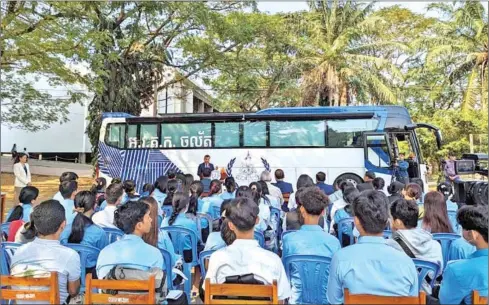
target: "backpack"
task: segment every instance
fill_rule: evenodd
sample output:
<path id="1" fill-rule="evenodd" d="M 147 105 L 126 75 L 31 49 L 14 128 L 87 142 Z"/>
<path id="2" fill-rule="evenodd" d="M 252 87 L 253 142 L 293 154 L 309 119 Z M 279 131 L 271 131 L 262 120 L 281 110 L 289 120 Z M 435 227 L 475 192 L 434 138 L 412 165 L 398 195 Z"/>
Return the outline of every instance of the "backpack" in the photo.
<path id="1" fill-rule="evenodd" d="M 147 271 L 116 265 L 109 272 L 104 278 L 110 280 L 143 280 L 147 281 L 151 275 L 155 275 L 155 280 L 156 304 L 161 304 L 165 300 L 168 293 L 168 289 L 166 281 L 166 273 L 159 268 L 153 267 Z M 115 290 L 109 289 L 104 291 L 104 293 L 115 295 L 119 293 L 134 294 L 142 294 L 146 291 L 135 291 Z"/>

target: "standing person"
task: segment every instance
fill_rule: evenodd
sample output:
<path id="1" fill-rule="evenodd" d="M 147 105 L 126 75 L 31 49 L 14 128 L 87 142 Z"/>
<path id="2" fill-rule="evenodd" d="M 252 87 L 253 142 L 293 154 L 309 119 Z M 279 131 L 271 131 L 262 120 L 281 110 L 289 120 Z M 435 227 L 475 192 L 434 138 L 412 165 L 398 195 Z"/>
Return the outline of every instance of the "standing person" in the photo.
<path id="1" fill-rule="evenodd" d="M 408 172 L 409 164 L 405 159 L 405 155 L 404 153 L 400 153 L 399 155 L 399 159 L 396 163 L 397 168 L 395 176 L 396 176 L 397 181 L 399 181 L 405 184 L 409 183 L 409 176 Z"/>
<path id="2" fill-rule="evenodd" d="M 344 300 L 344 289 L 348 288 L 351 294 L 367 294 L 383 296 L 418 296 L 418 273 L 412 259 L 405 254 L 389 246 L 383 236 L 383 231 L 389 220 L 389 202 L 386 196 L 380 192 L 375 191 L 364 191 L 354 200 L 353 209 L 355 227 L 359 230 L 360 236 L 357 243 L 341 249 L 334 255 L 331 263 L 328 281 L 327 296 L 329 304 L 342 304 Z"/>
<path id="3" fill-rule="evenodd" d="M 210 158 L 212 158 L 208 155 L 205 155 L 204 158 L 204 162 L 200 164 L 198 168 L 197 175 L 198 177 L 199 175 L 200 179 L 203 179 L 203 173 L 204 169 L 208 169 L 212 172 L 214 170 L 215 170 L 214 166 L 211 162 L 210 164 Z M 210 178 L 210 175 L 209 176 Z"/>
<path id="4" fill-rule="evenodd" d="M 18 153 L 13 168 L 13 172 L 15 177 L 14 188 L 14 203 L 19 205 L 19 198 L 21 190 L 26 186 L 31 186 L 31 174 L 28 162 L 27 164 L 28 159 L 27 155 L 23 153 Z"/>
<path id="5" fill-rule="evenodd" d="M 316 184 L 325 194 L 329 196 L 335 192 L 333 185 L 330 185 L 325 183 L 326 179 L 326 175 L 325 173 L 320 171 L 316 175 Z"/>
<path id="6" fill-rule="evenodd" d="M 446 181 L 451 183 L 456 182 L 457 184 L 460 180 L 460 177 L 456 174 L 455 167 L 455 163 L 456 157 L 454 153 L 450 152 L 448 155 L 448 160 L 446 160 L 444 168 L 444 174 Z"/>
<path id="7" fill-rule="evenodd" d="M 276 183 L 272 183 L 272 185 L 277 187 L 281 190 L 282 194 L 287 194 L 285 193 L 291 194 L 293 193 L 293 189 L 292 184 L 284 181 L 284 171 L 281 169 L 277 169 L 274 174 L 275 176 Z"/>
<path id="8" fill-rule="evenodd" d="M 479 291 L 481 296 L 487 296 L 488 290 L 488 215 L 489 215 L 487 206 L 465 206 L 460 209 L 457 214 L 457 220 L 463 228 L 463 238 L 478 249 L 466 259 L 459 260 L 449 263 L 444 271 L 439 294 L 440 304 L 472 304 L 471 295 L 473 290 Z"/>
<path id="9" fill-rule="evenodd" d="M 12 160 L 14 160 L 15 162 L 17 155 L 17 146 L 14 142 L 12 149 L 11 150 Z"/>

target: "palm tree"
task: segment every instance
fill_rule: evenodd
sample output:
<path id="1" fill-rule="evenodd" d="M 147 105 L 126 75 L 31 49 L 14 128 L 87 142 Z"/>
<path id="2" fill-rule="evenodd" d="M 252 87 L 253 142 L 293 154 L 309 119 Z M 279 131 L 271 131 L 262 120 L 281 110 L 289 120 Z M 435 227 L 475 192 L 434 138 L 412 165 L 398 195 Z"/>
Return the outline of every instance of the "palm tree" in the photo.
<path id="1" fill-rule="evenodd" d="M 439 3 L 430 5 L 429 9 L 436 10 L 441 12 L 446 21 L 437 24 L 439 25 L 435 30 L 437 35 L 427 40 L 429 51 L 426 59 L 427 63 L 433 65 L 441 62 L 448 63 L 447 67 L 449 74 L 446 85 L 462 85 L 464 89 L 463 99 L 460 106 L 462 110 L 475 109 L 479 108 L 485 111 L 487 109 L 488 81 L 488 24 L 487 19 L 488 17 L 482 2 L 468 1 L 462 4 L 452 3 L 453 4 Z"/>
<path id="2" fill-rule="evenodd" d="M 307 37 L 299 37 L 297 41 L 301 46 L 296 58 L 302 67 L 301 83 L 303 95 L 303 105 L 339 105 L 350 104 L 354 99 L 361 103 L 394 104 L 398 102 L 399 95 L 394 86 L 402 80 L 402 75 L 391 59 L 385 57 L 382 51 L 387 48 L 406 49 L 405 44 L 394 41 L 383 41 L 378 32 L 378 26 L 386 21 L 380 16 L 372 14 L 373 10 L 373 2 L 367 5 L 350 0 L 309 1 L 310 12 L 302 15 L 307 19 Z"/>

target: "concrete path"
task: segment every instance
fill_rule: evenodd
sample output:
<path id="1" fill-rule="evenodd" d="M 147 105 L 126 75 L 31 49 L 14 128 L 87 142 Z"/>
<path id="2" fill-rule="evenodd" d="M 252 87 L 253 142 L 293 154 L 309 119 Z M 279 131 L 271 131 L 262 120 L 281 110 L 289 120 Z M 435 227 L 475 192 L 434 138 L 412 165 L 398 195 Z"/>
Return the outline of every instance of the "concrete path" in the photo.
<path id="1" fill-rule="evenodd" d="M 56 176 L 60 176 L 63 172 L 70 171 L 77 173 L 79 177 L 92 177 L 94 172 L 94 168 L 92 165 L 86 164 L 73 163 L 57 161 L 43 161 L 32 159 L 31 158 L 28 162 L 31 170 L 31 174 L 43 175 Z M 0 169 L 2 173 L 3 172 L 9 173 L 13 172 L 13 163 L 10 157 L 6 156 L 2 156 L 1 159 Z"/>

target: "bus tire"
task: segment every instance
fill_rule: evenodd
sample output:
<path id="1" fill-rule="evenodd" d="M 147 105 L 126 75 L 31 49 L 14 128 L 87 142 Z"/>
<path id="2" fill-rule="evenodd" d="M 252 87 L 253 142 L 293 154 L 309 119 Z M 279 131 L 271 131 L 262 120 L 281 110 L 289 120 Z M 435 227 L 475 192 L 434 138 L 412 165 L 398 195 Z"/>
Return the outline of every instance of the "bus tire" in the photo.
<path id="1" fill-rule="evenodd" d="M 347 173 L 348 174 L 343 174 L 337 177 L 334 182 L 334 185 L 336 185 L 338 180 L 342 179 L 352 183 L 356 186 L 356 185 L 364 182 L 362 178 L 359 176 L 355 174 Z"/>

